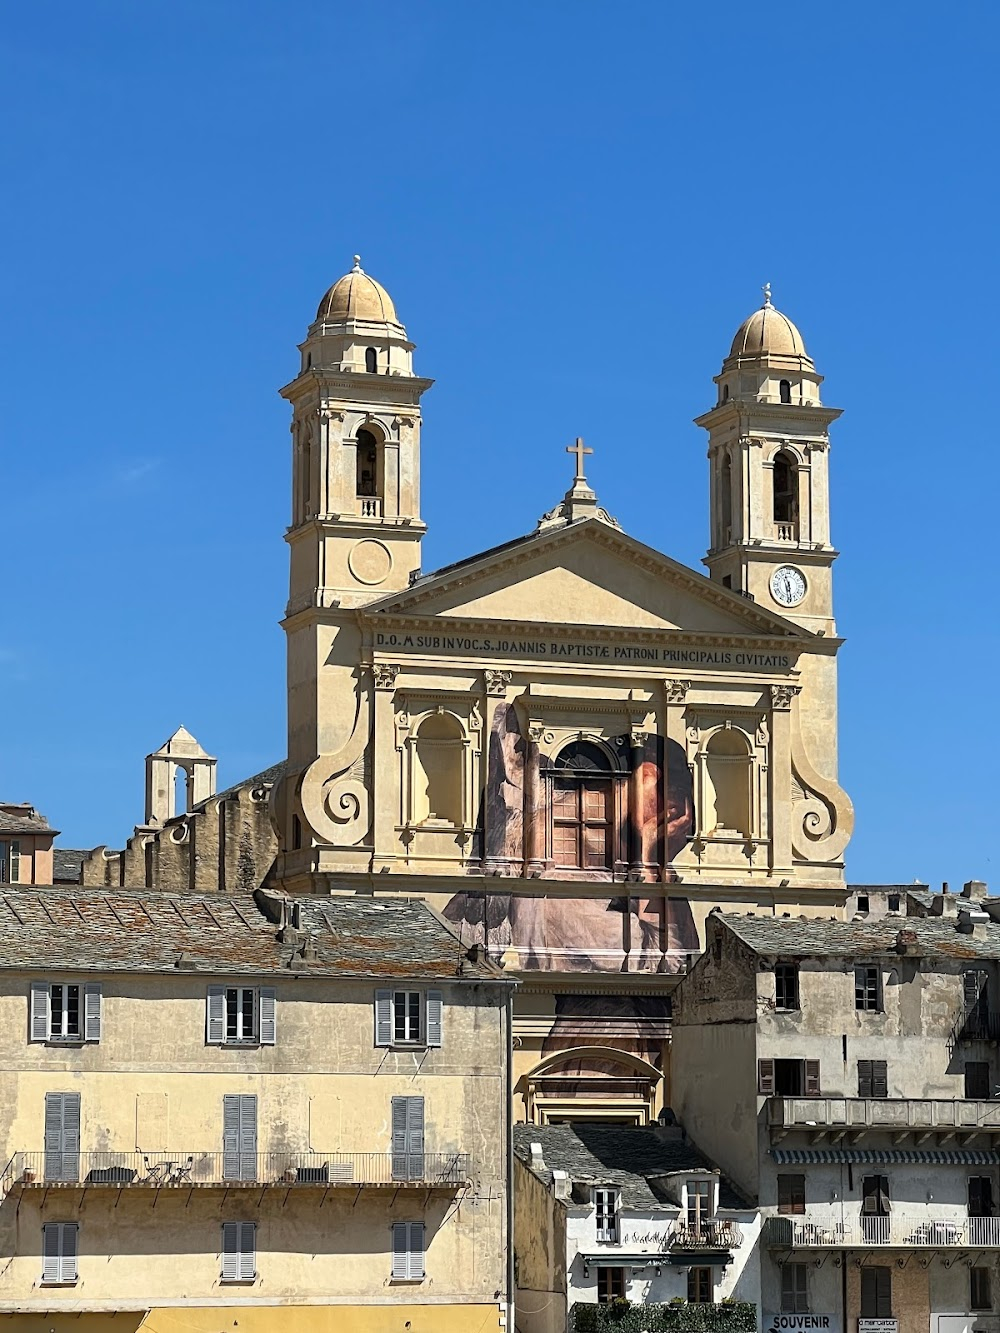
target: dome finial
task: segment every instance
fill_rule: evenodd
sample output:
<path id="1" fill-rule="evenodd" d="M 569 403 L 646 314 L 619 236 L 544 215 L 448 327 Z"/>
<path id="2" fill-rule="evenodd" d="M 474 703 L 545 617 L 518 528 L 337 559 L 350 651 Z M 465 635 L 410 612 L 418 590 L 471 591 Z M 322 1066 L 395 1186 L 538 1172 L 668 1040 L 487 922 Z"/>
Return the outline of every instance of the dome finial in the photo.
<path id="1" fill-rule="evenodd" d="M 772 304 L 771 299 L 771 286 L 770 282 L 767 282 L 763 285 L 762 289 L 764 296 L 763 307 L 764 309 L 771 308 Z"/>
<path id="2" fill-rule="evenodd" d="M 356 254 L 353 256 L 354 262 L 351 272 L 358 273 L 362 273 L 365 271 L 361 268 L 360 255 Z"/>

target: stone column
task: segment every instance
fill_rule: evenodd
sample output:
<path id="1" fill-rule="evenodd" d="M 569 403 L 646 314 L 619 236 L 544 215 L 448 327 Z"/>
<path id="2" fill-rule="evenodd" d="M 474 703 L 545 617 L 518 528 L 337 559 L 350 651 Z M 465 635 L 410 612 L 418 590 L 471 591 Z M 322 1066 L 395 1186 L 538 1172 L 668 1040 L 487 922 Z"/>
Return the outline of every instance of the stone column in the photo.
<path id="1" fill-rule="evenodd" d="M 653 859 L 646 854 L 648 840 L 644 823 L 644 805 L 641 768 L 644 758 L 648 731 L 633 729 L 630 735 L 630 766 L 628 827 L 630 836 L 629 856 L 630 860 L 629 879 L 639 881 L 646 879 L 647 861 Z"/>
<path id="2" fill-rule="evenodd" d="M 524 796 L 525 877 L 538 877 L 545 867 L 545 829 L 546 811 L 544 807 L 543 788 L 540 773 L 540 760 L 539 743 L 544 732 L 543 724 L 530 720 L 526 745 Z"/>
<path id="3" fill-rule="evenodd" d="M 791 710 L 793 700 L 802 687 L 784 683 L 769 686 L 771 709 L 769 772 L 770 856 L 770 867 L 772 871 L 792 870 L 791 817 L 791 789 L 792 771 L 791 748 Z"/>
<path id="4" fill-rule="evenodd" d="M 664 759 L 662 779 L 663 786 L 664 854 L 665 863 L 661 868 L 661 876 L 665 882 L 670 880 L 670 873 L 666 860 L 666 829 L 669 800 L 669 759 L 667 742 L 672 741 L 679 745 L 682 751 L 686 754 L 685 740 L 686 736 L 685 715 L 687 693 L 690 687 L 690 682 L 686 680 L 666 679 L 664 684 L 665 732 Z"/>
<path id="5" fill-rule="evenodd" d="M 400 800 L 400 784 L 399 765 L 395 743 L 394 695 L 396 678 L 401 669 L 398 664 L 374 664 L 374 720 L 373 753 L 389 762 L 373 764 L 372 781 L 374 852 L 376 867 L 390 864 L 397 859 L 396 826 Z"/>
<path id="6" fill-rule="evenodd" d="M 512 673 L 508 671 L 488 669 L 483 672 L 486 701 L 485 720 L 481 739 L 486 751 L 485 759 L 483 853 L 483 868 L 485 873 L 504 873 L 510 863 L 505 842 L 505 807 L 502 803 L 500 795 L 506 775 L 503 768 L 503 755 L 499 737 L 494 738 L 495 714 L 505 702 L 507 689 L 510 684 Z"/>

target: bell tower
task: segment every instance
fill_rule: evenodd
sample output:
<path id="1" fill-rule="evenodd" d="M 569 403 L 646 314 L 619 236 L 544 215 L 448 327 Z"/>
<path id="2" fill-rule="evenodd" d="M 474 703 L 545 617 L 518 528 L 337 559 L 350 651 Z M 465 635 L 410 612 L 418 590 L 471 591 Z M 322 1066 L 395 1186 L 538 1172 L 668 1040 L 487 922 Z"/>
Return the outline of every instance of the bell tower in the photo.
<path id="1" fill-rule="evenodd" d="M 367 686 L 358 678 L 362 649 L 355 612 L 359 607 L 406 587 L 420 566 L 420 544 L 425 528 L 419 514 L 420 398 L 432 382 L 414 375 L 411 344 L 387 291 L 363 270 L 357 255 L 353 267 L 326 292 L 301 346 L 299 373 L 280 393 L 292 406 L 292 507 L 286 538 L 290 548 L 289 598 L 283 623 L 287 638 L 288 772 L 273 798 L 272 811 L 282 839 L 282 852 L 309 851 L 319 825 L 331 822 L 308 810 L 309 800 L 299 798 L 302 773 L 338 752 L 357 728 Z"/>
<path id="2" fill-rule="evenodd" d="M 837 553 L 830 541 L 828 467 L 829 425 L 841 415 L 840 410 L 823 406 L 819 394 L 823 377 L 818 374 L 796 326 L 772 305 L 769 284 L 765 285 L 763 305 L 741 325 L 717 377 L 717 404 L 695 421 L 708 431 L 711 492 L 711 546 L 704 560 L 712 578 L 817 633 L 834 636 L 832 565 Z"/>

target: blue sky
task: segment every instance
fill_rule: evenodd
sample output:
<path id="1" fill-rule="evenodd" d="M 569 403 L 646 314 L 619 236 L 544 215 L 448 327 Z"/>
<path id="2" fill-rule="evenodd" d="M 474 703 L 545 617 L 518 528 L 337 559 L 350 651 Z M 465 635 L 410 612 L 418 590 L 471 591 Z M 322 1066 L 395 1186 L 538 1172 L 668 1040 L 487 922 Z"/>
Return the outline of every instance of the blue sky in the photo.
<path id="1" fill-rule="evenodd" d="M 633 535 L 694 566 L 705 552 L 708 522 L 706 444 L 690 419 L 712 403 L 712 376 L 767 279 L 826 377 L 825 400 L 844 409 L 831 454 L 841 677 L 841 776 L 858 809 L 848 871 L 856 882 L 994 878 L 998 729 L 992 692 L 997 673 L 995 343 L 997 210 L 995 52 L 1000 16 L 995 4 L 769 4 L 427 3 L 298 7 L 260 0 L 53 0 L 8 9 L 0 42 L 0 240 L 7 263 L 0 317 L 0 421 L 5 501 L 0 537 L 8 610 L 0 636 L 2 797 L 36 802 L 73 846 L 120 845 L 143 812 L 143 757 L 183 721 L 219 760 L 220 786 L 260 769 L 284 754 L 284 609 L 289 440 L 287 407 L 277 396 L 320 295 L 356 252 L 391 292 L 417 346 L 417 369 L 438 382 L 424 400 L 425 571 L 528 530 L 567 487 L 566 443 L 580 433 L 595 450 L 589 472 L 603 502 Z"/>

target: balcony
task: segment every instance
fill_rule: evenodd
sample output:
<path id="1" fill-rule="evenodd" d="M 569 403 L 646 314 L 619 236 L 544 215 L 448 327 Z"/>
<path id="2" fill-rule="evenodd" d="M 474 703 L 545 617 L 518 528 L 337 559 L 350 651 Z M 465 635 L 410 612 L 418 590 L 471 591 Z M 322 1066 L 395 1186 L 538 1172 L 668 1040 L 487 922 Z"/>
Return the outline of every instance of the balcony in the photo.
<path id="1" fill-rule="evenodd" d="M 798 523 L 795 521 L 774 521 L 774 536 L 777 541 L 781 542 L 796 543 L 798 540 Z"/>
<path id="2" fill-rule="evenodd" d="M 378 497 L 363 496 L 358 498 L 359 513 L 361 517 L 376 519 L 382 518 L 382 499 Z"/>
<path id="3" fill-rule="evenodd" d="M 287 1152 L 256 1154 L 221 1152 L 162 1153 L 120 1152 L 48 1153 L 43 1151 L 15 1153 L 0 1178 L 0 1187 L 5 1195 L 15 1188 L 235 1188 L 305 1188 L 368 1187 L 437 1189 L 460 1187 L 470 1179 L 467 1154 L 437 1153 L 410 1154 Z"/>
<path id="4" fill-rule="evenodd" d="M 888 1216 L 860 1215 L 848 1220 L 829 1222 L 788 1217 L 770 1217 L 765 1221 L 764 1240 L 767 1247 L 783 1249 L 846 1249 L 850 1248 L 941 1249 L 1000 1249 L 1000 1217 L 928 1217 L 929 1209 L 918 1213 L 893 1213 Z"/>
<path id="5" fill-rule="evenodd" d="M 957 1099 L 870 1099 L 835 1097 L 769 1097 L 767 1101 L 767 1122 L 772 1143 L 780 1142 L 790 1131 L 804 1131 L 809 1137 L 809 1142 L 852 1143 L 873 1132 L 889 1134 L 896 1143 L 911 1138 L 917 1145 L 932 1140 L 940 1144 L 981 1135 L 993 1141 L 1000 1136 L 1000 1101 L 977 1101 Z"/>
<path id="6" fill-rule="evenodd" d="M 727 1252 L 740 1247 L 742 1240 L 740 1224 L 730 1221 L 706 1221 L 696 1225 L 680 1221 L 675 1222 L 667 1240 L 667 1246 L 670 1251 Z"/>

